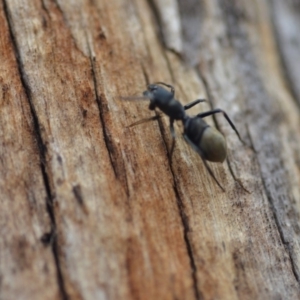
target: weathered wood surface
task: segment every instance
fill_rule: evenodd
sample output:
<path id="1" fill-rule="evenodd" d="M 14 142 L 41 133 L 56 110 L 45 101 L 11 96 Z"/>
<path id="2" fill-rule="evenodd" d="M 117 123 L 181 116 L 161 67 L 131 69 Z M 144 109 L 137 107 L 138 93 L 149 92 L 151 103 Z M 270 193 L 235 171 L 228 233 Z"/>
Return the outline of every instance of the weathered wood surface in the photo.
<path id="1" fill-rule="evenodd" d="M 299 299 L 300 257 L 300 144 L 299 81 L 296 64 L 300 57 L 293 43 L 281 43 L 300 30 L 296 17 L 299 12 L 298 2 L 287 2 L 283 11 L 280 1 L 164 1 L 127 1 L 115 0 L 75 1 L 36 1 L 5 0 L 0 2 L 0 159 L 1 163 L 0 176 L 0 299 Z M 243 146 L 221 115 L 208 121 L 226 134 L 229 151 L 228 161 L 222 164 L 209 164 L 226 190 L 224 194 L 208 174 L 199 157 L 181 138 L 181 127 L 176 125 L 177 141 L 172 162 L 168 151 L 171 142 L 167 119 L 130 128 L 125 127 L 139 119 L 153 115 L 145 102 L 122 101 L 119 96 L 139 95 L 148 82 L 162 81 L 174 84 L 177 97 L 184 104 L 202 96 L 210 99 L 211 104 L 202 104 L 192 109 L 191 114 L 217 106 L 227 111 L 250 147 Z M 291 32 L 282 18 L 293 21 L 299 28 Z M 250 193 L 246 192 L 234 178 L 238 179 Z M 171 25 L 163 17 L 169 14 Z M 295 65 L 289 56 L 292 51 Z"/>

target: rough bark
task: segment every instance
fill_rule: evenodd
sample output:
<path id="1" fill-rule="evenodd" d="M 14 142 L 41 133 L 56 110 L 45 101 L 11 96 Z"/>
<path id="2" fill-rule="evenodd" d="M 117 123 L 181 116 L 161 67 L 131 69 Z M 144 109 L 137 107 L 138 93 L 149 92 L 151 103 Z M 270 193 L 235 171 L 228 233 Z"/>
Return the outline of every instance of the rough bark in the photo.
<path id="1" fill-rule="evenodd" d="M 293 43 L 285 43 L 300 27 L 295 15 L 299 15 L 298 2 L 282 4 L 278 1 L 235 1 L 231 0 L 199 1 L 130 1 L 124 0 L 38 1 L 2 0 L 0 4 L 0 164 L 0 299 L 299 299 L 300 257 L 300 150 L 299 83 L 296 62 L 300 57 Z M 218 107 L 227 111 L 248 146 L 241 143 L 222 115 L 207 119 L 209 124 L 218 128 L 228 139 L 228 159 L 224 164 L 209 164 L 226 191 L 222 192 L 208 173 L 198 155 L 183 141 L 180 124 L 176 125 L 177 138 L 174 154 L 170 160 L 171 135 L 167 118 L 133 127 L 126 127 L 137 120 L 153 116 L 146 101 L 124 101 L 119 96 L 140 95 L 148 83 L 156 81 L 171 83 L 176 87 L 176 96 L 183 104 L 204 96 L 211 101 L 192 108 L 189 115 Z M 282 18 L 295 23 L 292 33 Z"/>

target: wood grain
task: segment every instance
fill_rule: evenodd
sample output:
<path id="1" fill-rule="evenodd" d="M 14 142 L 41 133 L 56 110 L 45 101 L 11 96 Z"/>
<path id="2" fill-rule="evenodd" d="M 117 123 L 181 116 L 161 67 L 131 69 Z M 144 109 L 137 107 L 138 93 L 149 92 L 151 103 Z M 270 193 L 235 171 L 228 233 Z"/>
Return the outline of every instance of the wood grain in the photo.
<path id="1" fill-rule="evenodd" d="M 275 30 L 273 16 L 276 3 L 265 1 L 200 1 L 189 0 L 186 5 L 181 1 L 123 1 L 119 0 L 71 1 L 34 1 L 5 0 L 0 5 L 0 82 L 2 93 L 0 99 L 0 155 L 1 159 L 0 182 L 1 195 L 0 228 L 0 299 L 299 299 L 300 257 L 299 240 L 300 180 L 300 140 L 299 96 L 296 91 L 296 81 L 284 75 L 294 67 L 283 67 L 282 50 L 276 38 L 283 38 L 285 34 Z M 217 127 L 227 138 L 229 155 L 225 164 L 209 164 L 227 192 L 223 193 L 207 172 L 200 158 L 182 139 L 182 124 L 176 124 L 177 141 L 174 156 L 170 158 L 171 137 L 167 118 L 128 128 L 134 121 L 155 115 L 148 108 L 148 101 L 125 101 L 121 96 L 141 95 L 147 84 L 162 81 L 174 84 L 177 98 L 184 104 L 205 96 L 210 101 L 188 110 L 191 115 L 217 107 L 225 109 L 248 145 L 242 145 L 222 115 L 207 119 L 208 123 Z M 195 42 L 187 35 L 191 27 L 200 28 L 194 31 Z M 174 19 L 167 27 L 165 17 L 171 12 Z M 178 26 L 183 26 L 183 36 L 178 34 Z"/>

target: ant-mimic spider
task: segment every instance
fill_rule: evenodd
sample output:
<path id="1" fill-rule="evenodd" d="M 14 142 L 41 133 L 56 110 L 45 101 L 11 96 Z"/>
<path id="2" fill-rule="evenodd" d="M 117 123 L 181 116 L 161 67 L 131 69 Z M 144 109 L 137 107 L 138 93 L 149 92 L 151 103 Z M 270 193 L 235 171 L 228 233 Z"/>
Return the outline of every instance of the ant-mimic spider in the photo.
<path id="1" fill-rule="evenodd" d="M 206 161 L 217 162 L 222 162 L 226 159 L 227 151 L 226 141 L 223 135 L 217 130 L 206 123 L 202 118 L 218 113 L 222 113 L 230 125 L 237 135 L 240 141 L 245 144 L 235 126 L 226 113 L 220 109 L 214 109 L 206 112 L 200 113 L 193 117 L 187 116 L 186 111 L 198 103 L 206 101 L 205 99 L 197 99 L 183 106 L 179 101 L 174 98 L 175 90 L 173 86 L 162 82 L 156 82 L 156 83 L 148 85 L 147 90 L 143 92 L 143 97 L 122 97 L 126 100 L 135 99 L 150 99 L 149 109 L 154 111 L 156 107 L 169 117 L 170 123 L 170 129 L 172 137 L 172 143 L 170 151 L 170 159 L 172 156 L 175 144 L 175 139 L 174 120 L 181 120 L 184 128 L 183 136 L 186 141 L 200 156 L 205 166 L 209 173 L 221 189 L 225 191 L 221 184 L 218 181 Z M 161 115 L 158 115 L 148 118 L 140 120 L 128 126 L 130 127 L 150 121 L 159 119 Z M 164 88 L 160 84 L 170 88 L 170 91 Z"/>

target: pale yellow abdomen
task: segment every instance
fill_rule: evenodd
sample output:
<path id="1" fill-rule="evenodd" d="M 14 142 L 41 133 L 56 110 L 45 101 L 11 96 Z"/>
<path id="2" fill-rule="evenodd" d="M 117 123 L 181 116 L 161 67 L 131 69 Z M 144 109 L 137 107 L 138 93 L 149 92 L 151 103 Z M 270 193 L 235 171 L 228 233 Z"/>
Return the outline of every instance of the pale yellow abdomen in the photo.
<path id="1" fill-rule="evenodd" d="M 207 127 L 204 131 L 199 146 L 202 151 L 206 160 L 214 162 L 223 162 L 226 158 L 227 154 L 227 150 L 226 141 L 223 135 L 213 127 Z"/>

